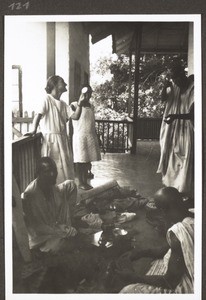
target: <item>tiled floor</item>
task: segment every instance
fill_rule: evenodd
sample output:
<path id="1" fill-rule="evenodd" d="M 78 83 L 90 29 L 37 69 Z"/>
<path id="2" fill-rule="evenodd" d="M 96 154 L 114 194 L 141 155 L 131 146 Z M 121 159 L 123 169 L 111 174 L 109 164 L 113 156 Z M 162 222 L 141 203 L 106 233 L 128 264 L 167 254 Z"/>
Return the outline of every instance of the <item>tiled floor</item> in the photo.
<path id="1" fill-rule="evenodd" d="M 155 141 L 137 141 L 137 151 L 136 155 L 132 155 L 127 153 L 110 153 L 102 154 L 102 160 L 98 162 L 94 162 L 92 167 L 92 171 L 95 175 L 94 179 L 91 180 L 91 184 L 95 187 L 104 183 L 110 180 L 115 180 L 122 186 L 130 186 L 133 188 L 137 189 L 140 194 L 146 197 L 150 197 L 162 186 L 161 179 L 161 175 L 156 173 L 157 168 L 159 160 L 159 143 Z"/>

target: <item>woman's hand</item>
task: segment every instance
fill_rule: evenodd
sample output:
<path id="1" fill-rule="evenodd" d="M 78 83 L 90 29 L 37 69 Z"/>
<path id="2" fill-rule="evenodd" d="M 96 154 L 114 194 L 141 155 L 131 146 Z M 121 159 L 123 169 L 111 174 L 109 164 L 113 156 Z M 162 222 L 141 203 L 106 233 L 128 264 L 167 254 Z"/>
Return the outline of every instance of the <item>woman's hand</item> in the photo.
<path id="1" fill-rule="evenodd" d="M 26 136 L 30 136 L 31 137 L 35 135 L 36 134 L 36 130 L 32 130 L 34 131 L 28 132 L 25 134 L 23 135 Z"/>
<path id="2" fill-rule="evenodd" d="M 166 116 L 164 120 L 164 122 L 168 123 L 166 124 L 171 124 L 175 119 L 175 115 L 170 114 Z"/>

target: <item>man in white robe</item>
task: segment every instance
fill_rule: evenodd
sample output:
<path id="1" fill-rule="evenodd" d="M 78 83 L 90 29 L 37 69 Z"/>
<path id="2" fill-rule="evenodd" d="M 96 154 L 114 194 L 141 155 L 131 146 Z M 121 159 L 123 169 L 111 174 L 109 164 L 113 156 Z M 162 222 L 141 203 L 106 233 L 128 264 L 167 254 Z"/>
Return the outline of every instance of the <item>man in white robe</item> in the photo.
<path id="1" fill-rule="evenodd" d="M 166 105 L 160 132 L 160 145 L 161 151 L 159 165 L 156 173 L 162 173 L 162 181 L 165 186 L 172 186 L 188 196 L 193 197 L 194 191 L 193 192 L 194 186 L 194 129 L 193 123 L 194 113 L 194 80 L 190 77 L 186 77 L 185 72 L 182 66 L 176 63 L 171 69 L 170 74 L 171 78 L 170 81 L 166 81 L 166 83 L 162 93 L 162 100 L 166 101 Z"/>

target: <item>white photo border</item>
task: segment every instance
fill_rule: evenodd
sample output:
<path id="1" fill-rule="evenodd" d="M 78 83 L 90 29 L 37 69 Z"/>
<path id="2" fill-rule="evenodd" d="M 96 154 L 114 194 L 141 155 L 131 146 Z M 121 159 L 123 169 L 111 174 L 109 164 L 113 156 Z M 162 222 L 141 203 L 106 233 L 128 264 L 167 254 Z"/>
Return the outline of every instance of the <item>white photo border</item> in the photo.
<path id="1" fill-rule="evenodd" d="M 23 16 L 4 16 L 5 24 L 4 38 L 5 42 L 5 56 L 4 73 L 5 77 L 4 92 L 4 150 L 4 164 L 5 168 L 4 173 L 5 184 L 4 186 L 5 194 L 4 205 L 5 227 L 4 238 L 5 236 L 5 294 L 6 300 L 20 300 L 28 299 L 33 300 L 38 299 L 48 299 L 52 300 L 58 298 L 59 300 L 70 299 L 88 298 L 99 299 L 105 299 L 105 296 L 115 298 L 115 297 L 127 299 L 136 299 L 138 295 L 126 294 L 128 295 L 119 294 L 115 295 L 101 294 L 51 294 L 47 295 L 37 294 L 17 294 L 12 292 L 13 287 L 12 276 L 12 208 L 11 202 L 12 196 L 12 146 L 11 148 L 12 134 L 11 103 L 11 89 L 10 58 L 14 49 L 8 49 L 9 39 L 13 38 L 7 35 L 7 28 L 13 22 L 67 22 L 101 22 L 105 21 L 120 22 L 193 22 L 194 26 L 194 63 L 195 85 L 195 269 L 194 294 L 180 294 L 182 295 L 172 294 L 168 295 L 162 294 L 139 294 L 138 299 L 142 300 L 146 299 L 155 300 L 167 299 L 196 300 L 201 300 L 202 288 L 202 202 L 203 197 L 202 192 L 202 104 L 202 64 L 201 60 L 202 56 L 201 37 L 201 14 L 164 14 L 124 15 L 67 15 Z"/>

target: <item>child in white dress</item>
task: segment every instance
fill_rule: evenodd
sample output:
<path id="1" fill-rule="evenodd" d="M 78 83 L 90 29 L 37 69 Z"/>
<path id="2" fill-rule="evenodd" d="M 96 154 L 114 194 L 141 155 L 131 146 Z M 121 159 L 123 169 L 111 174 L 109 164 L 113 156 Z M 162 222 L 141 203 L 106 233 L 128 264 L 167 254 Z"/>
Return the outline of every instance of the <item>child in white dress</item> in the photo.
<path id="1" fill-rule="evenodd" d="M 88 175 L 88 171 L 90 167 L 92 161 L 97 161 L 101 159 L 101 157 L 98 139 L 95 128 L 95 121 L 94 110 L 93 106 L 89 102 L 92 94 L 92 90 L 89 85 L 85 85 L 82 90 L 86 89 L 85 90 L 86 92 L 82 93 L 78 101 L 79 102 L 72 102 L 70 106 L 73 112 L 71 116 L 73 127 L 73 149 L 74 163 L 76 163 L 77 169 L 77 175 L 79 183 L 79 188 L 86 190 L 93 188 L 87 183 Z"/>

